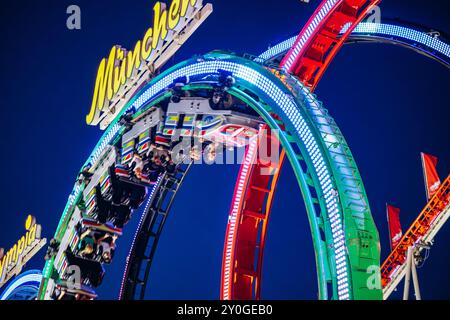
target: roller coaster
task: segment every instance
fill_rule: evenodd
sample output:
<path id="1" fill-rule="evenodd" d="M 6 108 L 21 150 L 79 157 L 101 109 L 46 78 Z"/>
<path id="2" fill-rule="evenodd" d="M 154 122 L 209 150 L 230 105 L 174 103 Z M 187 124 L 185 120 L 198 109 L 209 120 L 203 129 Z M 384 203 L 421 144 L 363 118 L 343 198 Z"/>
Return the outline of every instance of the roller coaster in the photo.
<path id="1" fill-rule="evenodd" d="M 119 295 L 119 299 L 144 299 L 151 266 L 163 228 L 177 194 L 191 166 L 202 158 L 212 161 L 227 148 L 246 147 L 244 159 L 239 172 L 229 214 L 223 253 L 220 297 L 225 300 L 261 298 L 261 278 L 264 246 L 272 202 L 283 162 L 287 158 L 292 166 L 304 200 L 315 252 L 319 299 L 381 299 L 388 296 L 389 284 L 398 283 L 404 262 L 405 249 L 421 239 L 409 236 L 381 272 L 382 286 L 371 288 L 368 270 L 371 266 L 380 267 L 379 235 L 372 217 L 364 186 L 351 151 L 336 123 L 313 92 L 334 56 L 345 43 L 378 42 L 400 45 L 429 57 L 450 68 L 450 45 L 444 35 L 421 28 L 402 24 L 361 22 L 379 1 L 351 0 L 324 0 L 298 35 L 275 46 L 258 56 L 240 55 L 222 51 L 216 51 L 181 62 L 147 81 L 127 102 L 123 109 L 109 125 L 80 172 L 47 252 L 38 299 L 93 299 L 97 297 L 95 290 L 101 283 L 105 272 L 104 265 L 112 262 L 117 241 L 135 210 L 144 207 L 129 253 Z M 279 154 L 278 161 L 266 163 L 256 156 L 263 140 L 279 141 L 282 150 L 270 150 Z M 448 193 L 446 189 L 435 196 L 433 219 L 426 220 L 427 226 L 448 213 Z M 75 266 L 80 271 L 82 284 L 74 287 L 70 281 Z M 433 238 L 437 228 L 427 227 L 421 235 Z"/>

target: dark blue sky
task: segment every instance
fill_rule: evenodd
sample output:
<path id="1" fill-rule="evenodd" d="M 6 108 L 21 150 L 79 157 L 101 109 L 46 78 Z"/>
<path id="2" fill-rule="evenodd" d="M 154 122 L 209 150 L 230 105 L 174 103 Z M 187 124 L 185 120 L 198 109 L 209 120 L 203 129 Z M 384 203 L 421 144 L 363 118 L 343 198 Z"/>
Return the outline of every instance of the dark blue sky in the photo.
<path id="1" fill-rule="evenodd" d="M 98 128 L 87 126 L 84 119 L 89 109 L 97 65 L 115 43 L 131 48 L 152 23 L 153 0 L 118 1 L 66 1 L 62 0 L 22 1 L 2 5 L 0 24 L 2 47 L 0 54 L 0 85 L 2 92 L 0 103 L 0 145 L 3 155 L 0 160 L 3 171 L 0 187 L 2 210 L 0 217 L 0 247 L 9 248 L 24 232 L 23 222 L 27 214 L 33 214 L 43 226 L 45 237 L 52 237 L 77 173 L 101 135 Z M 344 134 L 356 159 L 367 190 L 373 214 L 380 232 L 383 259 L 389 251 L 385 212 L 386 200 L 402 208 L 401 220 L 405 229 L 412 222 L 425 204 L 425 197 L 419 155 L 420 151 L 432 153 L 440 158 L 438 169 L 443 179 L 449 173 L 450 157 L 447 123 L 449 116 L 449 72 L 439 64 L 411 51 L 388 45 L 368 44 L 345 46 L 337 56 L 325 75 L 316 92 L 337 122 Z M 151 274 L 147 298 L 158 299 L 215 299 L 219 297 L 221 255 L 230 199 L 238 166 L 201 166 L 192 170 L 176 201 L 160 242 Z M 311 0 L 309 6 L 297 0 L 241 0 L 211 1 L 216 6 L 213 14 L 173 59 L 173 63 L 217 48 L 255 54 L 299 31 L 319 2 Z M 267 299 L 294 299 L 317 298 L 313 251 L 304 207 L 290 166 L 286 165 L 283 170 L 272 214 L 265 254 L 262 296 Z M 447 251 L 450 240 L 450 226 L 446 225 L 439 234 L 429 260 L 419 272 L 424 299 L 450 299 L 450 276 L 446 270 L 450 262 Z M 397 17 L 449 32 L 449 1 L 385 0 L 381 5 L 383 18 Z M 137 212 L 120 241 L 115 260 L 98 291 L 102 298 L 116 298 L 128 248 L 139 216 Z M 69 31 L 66 27 L 66 7 L 71 4 L 80 5 L 82 13 L 82 31 Z M 28 266 L 37 268 L 43 265 L 40 259 L 34 259 Z"/>

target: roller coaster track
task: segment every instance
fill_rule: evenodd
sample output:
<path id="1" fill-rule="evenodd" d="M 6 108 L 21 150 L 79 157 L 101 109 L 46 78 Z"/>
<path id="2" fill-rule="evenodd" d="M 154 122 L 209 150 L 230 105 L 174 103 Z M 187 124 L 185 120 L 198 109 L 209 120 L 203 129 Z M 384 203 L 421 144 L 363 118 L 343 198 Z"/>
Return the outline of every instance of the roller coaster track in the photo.
<path id="1" fill-rule="evenodd" d="M 281 63 L 280 67 L 286 71 L 297 76 L 304 84 L 312 90 L 314 90 L 322 76 L 334 57 L 358 23 L 362 21 L 366 16 L 381 0 L 324 0 L 318 7 L 297 38 L 294 44 Z M 346 25 L 347 26 L 344 32 L 340 33 Z"/>
<path id="2" fill-rule="evenodd" d="M 185 177 L 188 172 L 191 164 L 178 169 L 175 175 L 169 175 L 163 174 L 158 180 L 149 197 L 136 232 L 127 260 L 123 279 L 119 297 L 132 297 L 138 299 L 143 299 L 144 297 L 150 269 L 159 239 L 176 195 L 183 182 Z M 132 292 L 125 292 L 122 290 L 129 290 L 133 288 Z M 139 261 L 139 263 L 128 263 L 130 262 Z"/>
<path id="3" fill-rule="evenodd" d="M 420 245 L 430 245 L 437 233 L 443 226 L 450 216 L 450 174 L 439 188 L 434 196 L 430 200 L 416 219 L 405 233 L 397 245 L 384 262 L 381 268 L 381 274 L 384 299 L 387 299 L 406 274 L 406 254 L 409 247 L 415 247 L 419 252 L 424 248 Z"/>
<path id="4" fill-rule="evenodd" d="M 403 25 L 379 24 L 360 22 L 348 37 L 345 43 L 384 43 L 398 45 L 417 52 L 434 60 L 450 68 L 450 48 L 448 40 L 442 33 L 425 27 L 403 22 Z M 229 281 L 233 266 L 241 262 L 236 259 L 229 260 L 229 255 L 235 258 L 236 254 L 224 252 L 222 274 L 221 298 L 226 300 L 233 299 L 238 299 L 260 298 L 262 269 L 261 262 L 263 253 L 264 243 L 250 251 L 259 255 L 258 264 L 252 268 L 252 277 L 243 278 L 238 276 L 234 277 L 234 281 Z M 271 67 L 277 67 L 290 48 L 294 46 L 297 37 L 293 37 L 274 46 L 258 56 L 254 60 Z M 246 171 L 241 170 L 238 180 L 246 181 L 253 180 L 252 173 L 260 169 L 258 168 Z M 272 198 L 275 192 L 277 173 L 270 185 L 266 183 L 267 198 Z M 253 201 L 253 206 L 262 208 L 265 199 L 255 199 L 240 197 L 240 202 L 247 201 Z M 234 237 L 230 239 L 227 232 L 224 245 L 235 242 L 240 235 L 239 228 L 237 232 L 233 233 Z M 259 223 L 266 225 L 271 212 L 266 210 L 265 214 L 260 218 Z M 238 208 L 243 205 L 236 201 L 236 195 L 232 201 Z M 240 193 L 244 194 L 248 192 L 249 186 L 247 184 Z M 278 168 L 274 168 L 274 172 L 278 173 L 283 163 L 281 160 Z M 345 25 L 340 34 L 344 34 L 349 27 Z M 228 225 L 228 229 L 236 227 Z M 232 247 L 236 251 L 240 249 Z M 247 247 L 247 252 L 251 250 Z M 258 166 L 257 162 L 254 166 Z"/>
<path id="5" fill-rule="evenodd" d="M 230 289 L 236 290 L 236 296 L 247 300 L 255 298 L 251 293 L 255 292 L 257 300 L 261 293 L 260 281 L 261 277 L 264 248 L 268 222 L 276 186 L 281 167 L 279 163 L 266 162 L 256 156 L 259 149 L 258 141 L 254 141 L 247 148 L 234 193 L 230 211 L 225 239 L 222 268 L 221 299 L 230 299 Z M 278 139 L 269 131 L 265 140 Z M 283 163 L 285 155 L 284 150 L 277 161 Z M 270 152 L 279 152 L 277 149 Z"/>
<path id="6" fill-rule="evenodd" d="M 361 43 L 381 43 L 398 45 L 411 50 L 435 60 L 445 66 L 450 68 L 450 50 L 448 37 L 443 33 L 430 28 L 425 27 L 403 22 L 400 25 L 398 21 L 387 22 L 378 24 L 376 23 L 362 22 L 357 25 L 347 39 L 346 44 Z M 281 61 L 290 47 L 294 45 L 296 37 L 294 36 L 273 46 L 257 57 L 258 62 L 263 62 L 267 64 L 277 64 Z"/>
<path id="7" fill-rule="evenodd" d="M 263 169 L 258 162 L 249 170 L 241 169 L 238 180 L 246 182 L 243 188 L 238 181 L 232 201 L 237 212 L 232 208 L 230 215 L 231 222 L 234 213 L 239 224 L 228 222 L 222 269 L 221 299 L 260 299 L 262 275 L 262 260 L 265 236 L 256 247 L 254 232 L 259 229 L 266 230 L 270 213 L 270 207 L 266 207 L 265 214 L 262 210 L 265 201 L 271 204 L 275 191 L 279 172 L 283 162 L 282 158 L 278 167 L 274 169 L 274 179 L 268 181 L 262 177 L 255 174 Z M 320 4 L 291 47 L 289 51 L 280 63 L 280 68 L 296 76 L 307 86 L 313 90 L 332 59 L 353 29 L 379 1 L 366 1 L 324 1 Z M 311 121 L 315 122 L 326 145 L 335 158 L 344 163 L 344 172 L 338 164 L 334 169 L 335 174 L 340 175 L 339 192 L 351 194 L 356 202 L 347 204 L 350 211 L 355 209 L 350 207 L 356 205 L 360 211 L 360 218 L 370 213 L 362 182 L 352 156 L 343 137 L 332 119 L 327 116 L 327 112 L 319 107 L 311 113 Z M 320 269 L 318 265 L 319 279 L 319 298 L 326 299 L 333 293 L 333 298 L 338 298 L 340 289 L 339 276 L 325 278 L 320 276 Z M 255 221 L 250 220 L 256 228 L 245 228 L 245 224 L 249 219 L 245 217 L 246 207 L 250 203 L 255 208 L 259 216 Z M 252 186 L 255 184 L 260 185 L 265 192 L 257 196 L 253 195 Z M 358 271 L 354 270 L 355 287 L 363 286 L 357 276 Z M 368 231 L 364 223 L 360 223 L 358 231 L 363 233 Z M 241 246 L 239 238 L 250 239 Z M 324 268 L 333 262 L 333 256 L 328 256 L 329 264 L 325 264 Z M 360 274 L 364 272 L 360 263 L 355 263 L 359 268 Z M 244 272 L 235 266 L 245 265 Z M 347 30 L 341 35 L 340 31 L 347 25 Z M 328 141 L 330 131 L 333 135 L 332 141 Z M 326 274 L 331 275 L 331 270 L 325 270 Z M 320 232 L 326 232 L 322 224 Z M 368 238 L 374 238 L 373 232 Z M 340 264 L 339 259 L 333 263 Z M 258 259 L 252 259 L 255 254 Z M 334 149 L 335 144 L 340 147 Z M 253 60 L 261 61 L 261 58 Z M 277 67 L 277 63 L 271 63 Z M 291 87 L 296 88 L 295 84 Z"/>
<path id="8" fill-rule="evenodd" d="M 167 88 L 178 78 L 187 77 L 192 82 L 185 87 L 195 96 L 197 90 L 212 90 L 219 82 L 219 74 L 224 71 L 232 74 L 237 83 L 227 92 L 256 111 L 273 133 L 277 133 L 286 156 L 293 168 L 304 199 L 314 245 L 320 298 L 349 299 L 381 299 L 382 291 L 367 289 L 368 266 L 379 265 L 379 246 L 378 233 L 373 221 L 364 188 L 352 155 L 336 124 L 309 89 L 297 79 L 284 71 L 269 67 L 267 62 L 259 63 L 226 53 L 216 52 L 183 62 L 164 72 L 148 83 L 130 100 L 124 109 L 109 126 L 87 161 L 85 165 L 98 162 L 106 148 L 120 140 L 126 129 L 119 121 L 122 115 L 131 110 L 135 110 L 137 115 L 148 107 L 170 99 L 172 94 Z M 150 267 L 163 226 L 175 197 L 189 168 L 185 167 L 176 173 L 176 177 L 161 176 L 150 195 L 130 251 L 120 293 L 122 299 L 144 298 Z M 266 212 L 244 208 L 242 219 L 259 223 L 262 233 L 246 230 L 252 237 L 252 244 L 259 247 L 257 271 L 251 270 L 252 265 L 234 270 L 242 279 L 253 285 L 252 279 L 261 273 L 262 255 L 271 201 L 284 155 L 283 153 L 279 165 L 275 167 L 270 188 L 263 188 L 249 178 L 245 192 L 251 189 L 264 194 Z M 69 198 L 54 238 L 61 241 L 85 186 L 76 184 Z M 54 266 L 55 260 L 49 259 L 43 271 L 43 278 L 38 298 L 47 300 L 50 296 L 49 285 L 60 277 Z M 239 292 L 247 297 L 256 297 L 245 285 Z M 331 45 L 335 51 L 343 41 L 342 37 Z M 255 285 L 256 296 L 260 296 L 260 277 Z M 361 5 L 367 1 L 344 1 Z M 324 71 L 329 61 L 324 60 L 322 66 Z M 352 30 L 357 23 L 353 23 L 346 32 Z M 256 199 L 254 195 L 248 194 L 249 199 Z"/>
<path id="9" fill-rule="evenodd" d="M 324 267 L 328 262 L 328 253 L 324 253 L 327 248 L 326 241 L 332 241 L 334 235 L 337 244 L 341 247 L 345 244 L 342 240 L 342 234 L 339 230 L 341 222 L 340 218 L 336 215 L 338 211 L 335 205 L 337 200 L 330 196 L 332 187 L 330 183 L 323 182 L 326 179 L 331 179 L 330 174 L 325 174 L 325 159 L 321 160 L 318 153 L 319 146 L 314 148 L 312 140 L 313 136 L 305 131 L 302 131 L 304 139 L 308 139 L 307 145 L 310 152 L 315 152 L 315 161 L 317 168 L 314 167 L 312 160 L 307 162 L 303 159 L 308 157 L 306 145 L 299 147 L 297 138 L 287 132 L 281 141 L 288 150 L 287 154 L 294 163 L 295 172 L 300 181 L 304 195 L 308 205 L 311 225 L 315 233 L 316 244 L 318 258 L 317 260 L 320 267 L 320 276 L 323 280 L 322 283 L 326 284 L 326 271 L 330 269 Z M 254 100 L 254 95 L 250 96 L 244 92 L 249 88 L 240 88 L 237 86 L 230 90 L 230 93 L 241 99 L 260 112 L 258 108 L 258 102 Z M 284 120 L 279 114 L 279 118 L 273 117 L 274 109 L 273 107 L 266 106 L 268 112 L 261 114 L 266 122 L 268 122 L 272 129 L 280 129 L 280 123 L 289 123 L 289 121 Z M 315 98 L 305 90 L 299 90 L 294 94 L 302 97 L 302 103 L 305 104 L 309 103 L 313 104 L 310 111 L 312 113 L 324 112 L 316 101 L 315 103 Z M 334 213 L 333 220 L 333 228 L 329 224 L 327 233 L 323 232 L 321 237 L 318 225 L 320 219 L 324 219 L 323 225 L 331 223 L 317 211 L 321 205 L 324 210 L 325 214 L 327 209 Z M 339 250 L 337 259 L 342 264 L 346 260 L 343 249 Z M 325 188 L 326 196 L 320 197 L 319 194 L 324 194 L 323 191 L 316 190 L 320 185 L 321 178 Z M 302 86 L 297 80 L 292 79 L 289 87 L 298 86 Z M 318 169 L 320 170 L 320 178 L 313 173 Z M 374 235 L 375 241 L 373 245 L 377 248 L 377 234 Z M 345 273 L 341 278 L 345 278 L 349 273 Z M 345 299 L 347 291 L 344 290 L 343 295 Z M 343 197 L 347 198 L 352 195 L 344 195 Z M 343 264 L 339 270 L 342 273 Z M 131 298 L 128 296 L 122 296 L 122 298 Z M 271 78 L 275 75 L 270 72 Z M 305 156 L 300 155 L 304 151 Z M 328 280 L 332 276 L 328 274 Z M 297 126 L 302 125 L 298 122 Z"/>
<path id="10" fill-rule="evenodd" d="M 338 188 L 337 182 L 330 170 L 330 161 L 352 172 L 351 164 L 345 159 L 337 159 L 329 152 L 342 148 L 341 144 L 330 148 L 310 119 L 311 115 L 325 116 L 319 103 L 300 82 L 286 74 L 275 74 L 252 61 L 222 53 L 213 53 L 202 57 L 186 61 L 168 70 L 150 82 L 130 103 L 128 109 L 133 108 L 138 111 L 145 106 L 154 105 L 159 101 L 170 98 L 171 93 L 165 89 L 172 84 L 174 80 L 182 76 L 189 77 L 191 84 L 186 88 L 193 96 L 198 88 L 214 88 L 213 84 L 217 83 L 220 72 L 228 72 L 236 79 L 236 83 L 228 92 L 236 98 L 244 102 L 258 113 L 271 129 L 283 133 L 279 138 L 293 167 L 305 200 L 313 235 L 321 283 L 325 283 L 327 278 L 334 278 L 340 299 L 371 297 L 375 294 L 381 298 L 381 292 L 360 290 L 352 291 L 350 278 L 357 275 L 348 265 L 350 259 L 364 271 L 365 263 L 374 264 L 379 260 L 378 243 L 378 236 L 369 212 L 361 211 L 361 206 L 366 204 L 365 198 L 360 196 L 365 191 L 355 184 L 355 192 L 342 194 L 338 197 L 331 191 Z M 107 146 L 120 138 L 124 131 L 117 118 L 107 130 L 87 163 L 97 163 Z M 56 235 L 57 240 L 64 234 L 64 226 L 71 215 L 76 201 L 80 197 L 83 186 L 77 186 L 70 198 Z M 351 231 L 353 226 L 360 225 L 369 229 L 365 232 L 367 248 L 359 248 L 359 240 L 351 242 L 347 248 L 344 238 L 344 218 L 347 226 L 346 233 L 356 240 L 362 233 Z M 49 259 L 44 270 L 40 298 L 46 298 L 49 293 L 46 287 L 53 277 L 58 276 L 55 272 L 53 261 Z M 122 298 L 133 298 L 128 294 L 134 292 L 139 281 L 130 281 L 126 279 L 122 292 L 128 295 Z M 136 237 L 135 247 L 140 248 L 142 242 L 149 242 Z M 334 256 L 333 265 L 328 268 L 329 256 Z M 324 225 L 325 232 L 320 233 L 319 223 Z M 280 123 L 283 123 L 284 131 L 280 130 Z M 146 255 L 145 259 L 151 261 L 151 256 Z M 140 280 L 146 282 L 145 274 Z M 130 290 L 126 287 L 130 285 L 135 287 Z M 331 270 L 332 274 L 326 274 L 327 270 Z M 290 91 L 295 85 L 297 90 Z M 375 257 L 369 256 L 375 251 Z M 129 268 L 131 274 L 136 274 Z M 140 255 L 137 259 L 144 259 Z M 333 132 L 330 128 L 329 135 Z M 344 212 L 348 215 L 343 217 Z"/>

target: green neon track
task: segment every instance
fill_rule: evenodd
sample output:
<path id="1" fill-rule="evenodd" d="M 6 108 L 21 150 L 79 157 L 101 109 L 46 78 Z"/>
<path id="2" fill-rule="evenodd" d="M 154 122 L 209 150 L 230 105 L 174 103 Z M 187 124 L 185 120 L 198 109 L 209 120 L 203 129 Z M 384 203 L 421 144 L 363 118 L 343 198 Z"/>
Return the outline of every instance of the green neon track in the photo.
<path id="1" fill-rule="evenodd" d="M 185 61 L 167 70 L 151 81 L 129 102 L 127 106 L 109 127 L 97 145 L 87 162 L 95 160 L 95 156 L 106 144 L 115 141 L 123 132 L 117 122 L 126 109 L 136 104 L 149 88 L 165 81 L 173 74 L 183 77 L 183 72 L 193 72 L 189 67 L 216 64 L 227 71 L 232 71 L 237 84 L 228 92 L 244 101 L 256 111 L 273 130 L 280 130 L 279 138 L 295 173 L 307 211 L 316 259 L 319 299 L 339 299 L 343 294 L 341 290 L 348 288 L 348 299 L 382 299 L 382 291 L 379 282 L 380 250 L 378 233 L 372 217 L 364 187 L 352 154 L 338 127 L 321 104 L 298 80 L 286 74 L 274 72 L 252 61 L 226 53 L 216 52 L 204 56 Z M 64 211 L 55 235 L 56 240 L 61 240 L 73 210 L 77 197 L 81 196 L 84 185 L 75 188 Z M 53 267 L 53 259 L 47 261 L 43 274 L 44 278 L 40 288 L 39 299 L 43 299 L 49 278 L 57 279 L 57 275 Z M 163 90 L 140 105 L 144 108 L 169 97 L 171 93 Z M 264 91 L 260 85 L 267 83 L 282 93 L 279 97 L 283 104 L 278 104 L 271 92 Z M 311 140 L 324 165 L 317 169 L 317 159 L 310 156 Z M 197 88 L 210 86 L 207 82 L 196 81 L 186 89 L 193 91 Z M 335 210 L 339 219 L 330 216 L 330 200 Z M 327 193 L 322 183 L 325 175 L 330 182 Z M 247 79 L 245 70 L 251 70 L 255 78 Z M 301 117 L 302 130 L 298 130 L 301 121 L 292 121 L 293 116 Z M 287 100 L 295 107 L 286 110 L 285 104 Z M 217 68 L 216 71 L 201 75 L 217 76 Z M 332 198 L 328 197 L 329 190 L 336 191 Z M 340 233 L 343 237 L 342 244 L 337 245 Z M 308 140 L 302 136 L 302 132 L 308 132 Z M 273 114 L 277 114 L 282 121 L 274 119 Z M 343 278 L 341 270 L 345 267 L 346 272 Z M 375 277 L 375 289 L 371 286 L 373 281 Z M 342 229 L 341 233 L 335 231 L 338 227 Z M 286 129 L 281 131 L 280 124 Z"/>

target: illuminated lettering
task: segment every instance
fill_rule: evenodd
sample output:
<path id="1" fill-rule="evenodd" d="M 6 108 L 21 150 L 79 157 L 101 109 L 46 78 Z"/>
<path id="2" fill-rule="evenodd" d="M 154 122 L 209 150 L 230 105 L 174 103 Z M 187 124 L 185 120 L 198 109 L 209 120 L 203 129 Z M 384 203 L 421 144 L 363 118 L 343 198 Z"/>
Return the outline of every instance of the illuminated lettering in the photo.
<path id="1" fill-rule="evenodd" d="M 150 55 L 152 51 L 151 49 L 151 45 L 153 33 L 153 29 L 151 28 L 149 28 L 144 36 L 142 44 L 141 56 L 144 61 L 147 60 Z"/>
<path id="2" fill-rule="evenodd" d="M 137 42 L 133 50 L 128 52 L 118 47 L 112 47 L 108 59 L 102 59 L 98 68 L 90 110 L 86 118 L 87 124 L 94 125 L 98 124 L 101 118 L 101 114 L 108 111 L 106 108 L 112 99 L 117 96 L 122 87 L 130 80 L 132 80 L 141 67 L 142 62 L 146 61 L 155 56 L 151 53 L 159 54 L 159 50 L 170 34 L 172 38 L 173 31 L 181 30 L 185 23 L 185 19 L 181 20 L 188 14 L 193 14 L 194 6 L 201 5 L 202 0 L 173 0 L 168 10 L 164 3 L 158 2 L 154 5 L 154 24 L 152 28 L 147 29 L 143 39 Z"/>
<path id="3" fill-rule="evenodd" d="M 197 0 L 181 0 L 183 4 L 181 8 L 180 16 L 181 15 L 184 19 L 184 16 L 186 16 L 187 11 L 189 7 L 189 5 L 194 6 L 197 2 Z"/>
<path id="4" fill-rule="evenodd" d="M 180 12 L 180 0 L 174 0 L 171 5 L 169 10 L 168 21 L 168 26 L 169 30 L 171 30 L 175 28 L 178 24 L 180 20 L 181 17 Z"/>
<path id="5" fill-rule="evenodd" d="M 188 8 L 189 5 L 194 6 L 196 4 L 197 0 L 181 0 L 182 2 L 182 6 L 180 14 L 181 17 L 185 17 L 187 12 Z"/>
<path id="6" fill-rule="evenodd" d="M 129 78 L 133 75 L 133 70 L 137 70 L 140 66 L 141 62 L 141 41 L 138 41 L 135 46 L 134 50 L 130 52 L 128 52 L 127 59 L 127 72 L 126 77 Z"/>
<path id="7" fill-rule="evenodd" d="M 6 267 L 8 267 L 13 264 L 17 261 L 17 244 L 15 244 L 8 252 L 6 258 Z"/>
<path id="8" fill-rule="evenodd" d="M 116 54 L 116 47 L 113 47 L 110 52 L 108 59 L 103 59 L 100 64 L 98 69 L 96 81 L 94 90 L 94 94 L 90 112 L 87 116 L 86 120 L 88 124 L 92 123 L 95 117 L 98 117 L 99 114 L 103 109 L 107 102 L 106 99 L 106 95 L 108 98 L 108 100 L 112 98 L 113 94 L 112 87 L 112 79 Z"/>
<path id="9" fill-rule="evenodd" d="M 30 246 L 31 246 L 36 239 L 37 237 L 37 224 L 33 224 L 27 234 L 28 238 L 27 245 Z"/>
<path id="10" fill-rule="evenodd" d="M 27 245 L 26 241 L 26 237 L 24 235 L 19 241 L 17 244 L 17 257 L 20 257 L 22 254 L 24 250 Z M 16 257 L 16 261 L 17 263 L 17 259 Z"/>
<path id="11" fill-rule="evenodd" d="M 14 275 L 19 273 L 23 265 L 38 251 L 33 251 L 33 254 L 29 255 L 32 250 L 39 249 L 43 247 L 47 239 L 41 239 L 41 225 L 36 224 L 34 216 L 29 215 L 25 223 L 26 234 L 20 238 L 14 245 L 5 255 L 3 249 L 0 249 L 0 287 Z M 27 255 L 27 259 L 23 258 Z"/>
<path id="12" fill-rule="evenodd" d="M 165 5 L 160 3 L 161 2 L 157 2 L 154 7 L 154 22 L 153 31 L 152 48 L 153 50 L 157 48 L 159 43 L 164 40 L 167 36 L 168 31 L 167 28 L 167 10 L 165 10 Z"/>
<path id="13" fill-rule="evenodd" d="M 0 260 L 0 283 L 3 282 L 4 269 L 6 269 L 5 267 L 6 261 L 6 257 L 4 256 L 2 256 Z"/>

